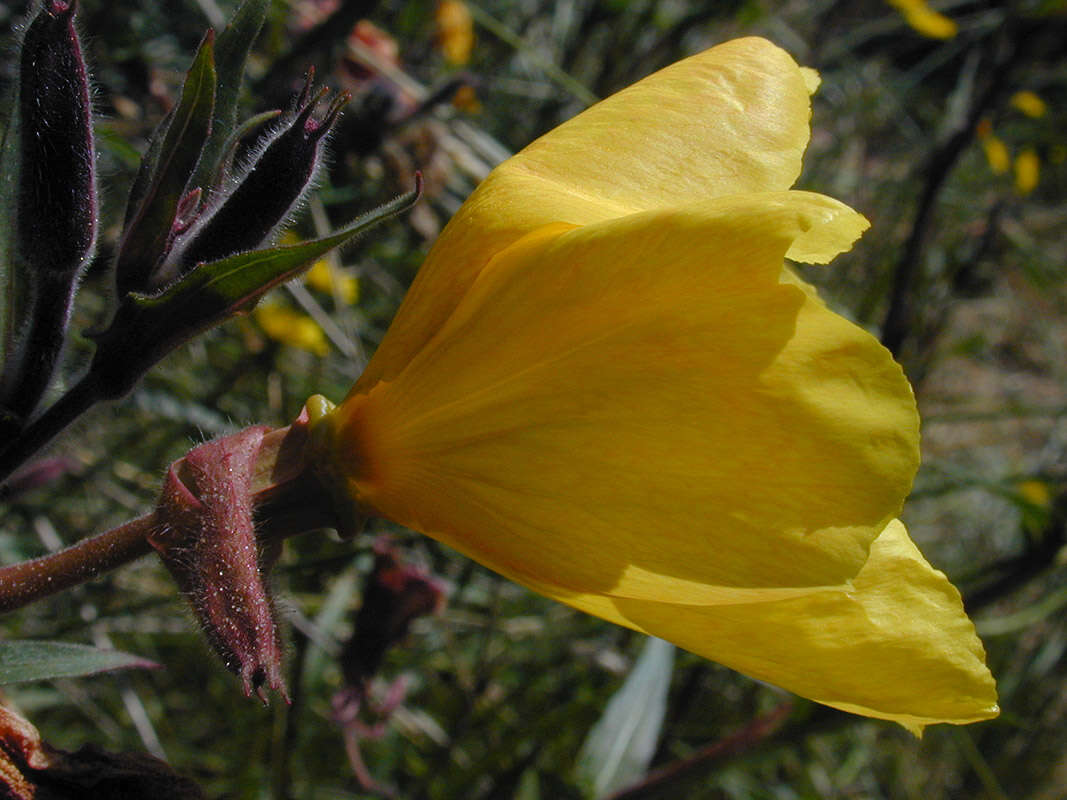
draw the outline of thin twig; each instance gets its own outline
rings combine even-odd
[[[895,356],[899,356],[902,347],[912,327],[914,293],[919,283],[924,248],[933,227],[934,216],[939,196],[951,172],[973,139],[978,122],[997,101],[1006,88],[1014,67],[1023,55],[1024,48],[1013,40],[1008,43],[1005,54],[995,60],[988,72],[992,76],[985,89],[972,105],[956,132],[932,151],[923,169],[926,179],[921,193],[912,227],[894,271],[889,306],[882,328],[881,341]]]
[[[748,751],[776,732],[785,722],[793,710],[793,701],[786,701],[770,712],[757,718],[740,730],[703,748],[692,755],[652,772],[638,783],[610,795],[606,800],[642,800],[656,796],[665,789],[678,782],[707,769],[712,764]]]

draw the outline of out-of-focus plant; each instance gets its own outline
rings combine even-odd
[[[0,413],[7,436],[0,447],[0,479],[5,478],[94,403],[123,397],[157,361],[181,344],[236,314],[250,311],[266,291],[302,272],[314,259],[410,205],[416,194],[410,194],[359,219],[329,236],[289,246],[274,246],[276,236],[315,183],[325,140],[349,96],[335,95],[322,116],[315,115],[328,90],[313,91],[311,73],[290,109],[262,114],[237,127],[237,96],[246,57],[267,9],[262,0],[247,0],[216,43],[213,31],[205,36],[186,78],[179,101],[152,138],[131,191],[113,269],[118,307],[90,336],[96,347],[88,369],[57,399],[40,408],[62,350],[80,273],[91,257],[96,236],[95,152],[85,65],[74,23],[75,3],[51,0],[39,8],[23,37],[14,111],[5,130],[3,159],[6,199],[0,233],[0,264],[6,289],[4,370],[0,388]]]
[[[908,24],[916,31],[924,36],[935,39],[950,39],[958,33],[958,26],[952,19],[932,9],[925,0],[887,0],[887,2],[901,13]]]
[[[815,75],[763,40],[748,39],[710,50],[641,82],[539,140],[493,172],[446,227],[368,369],[338,407],[316,396],[287,428],[256,426],[194,448],[168,468],[155,511],[64,552],[0,571],[0,604],[14,608],[155,550],[189,601],[211,645],[251,695],[273,688],[287,698],[283,633],[270,585],[283,539],[328,527],[351,539],[370,517],[383,517],[424,532],[536,591],[639,632],[649,633],[830,706],[899,722],[914,732],[933,722],[968,723],[997,714],[995,688],[958,591],[922,557],[897,518],[918,462],[917,413],[902,371],[871,335],[830,311],[783,260],[824,263],[851,246],[867,221],[834,199],[792,189],[806,143]],[[409,205],[410,194],[326,238],[273,244],[314,182],[324,143],[346,100],[337,95],[321,115],[310,77],[291,108],[236,125],[235,85],[265,4],[248,0],[219,40],[206,36],[176,105],[152,141],[134,185],[113,265],[119,304],[99,333],[88,369],[56,401],[49,396],[79,275],[89,261],[97,224],[94,203],[80,204],[62,258],[63,314],[39,314],[33,281],[11,293],[0,464],[10,474],[88,406],[128,392],[157,360],[207,327],[252,308],[262,294],[379,219]],[[341,655],[348,688],[333,708],[362,788],[386,794],[363,764],[361,744],[381,737],[381,720],[404,710],[406,681],[395,680],[380,701],[372,681],[387,648],[404,636],[412,619],[441,605],[437,581],[385,546],[378,549],[355,633]],[[23,208],[57,207],[44,190],[24,201],[26,165],[40,163],[38,144],[4,147],[5,181],[17,203],[3,241],[11,254],[46,238]],[[280,305],[258,307],[255,318],[268,337],[322,354],[326,343],[315,323]],[[78,63],[73,90],[78,158],[54,162],[93,165],[84,64],[68,54],[37,57],[33,64]],[[69,52],[72,8],[51,0],[26,30],[59,20]],[[46,358],[34,359],[37,319],[63,319]],[[345,276],[311,278],[346,303],[355,298]],[[1018,192],[1038,174],[1019,155],[1015,167]],[[651,735],[642,740],[632,778],[652,761]],[[8,141],[34,116],[19,103]],[[666,693],[671,672],[661,658],[656,691]],[[81,169],[82,196],[94,197],[92,170]],[[663,712],[656,702],[649,725],[658,732]]]

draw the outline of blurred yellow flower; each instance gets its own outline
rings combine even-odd
[[[1011,169],[1011,157],[1007,147],[1003,141],[992,132],[992,125],[988,119],[982,119],[977,126],[977,134],[987,160],[994,174],[1004,174]]]
[[[314,263],[304,276],[306,284],[317,291],[333,296],[336,289],[338,299],[346,305],[354,305],[359,299],[359,282],[357,277],[332,267],[327,259],[320,259]]]
[[[260,304],[253,313],[256,322],[270,338],[280,343],[308,351],[320,356],[326,355],[329,350],[329,345],[321,328],[311,317],[280,305]]]
[[[1045,508],[1050,507],[1052,502],[1052,494],[1048,484],[1041,480],[1034,479],[1021,482],[1017,484],[1016,489],[1020,497],[1026,502],[1038,507]]]
[[[460,66],[469,63],[475,40],[472,15],[466,4],[458,0],[440,0],[437,4],[435,14],[437,30],[437,44],[446,61],[450,64]]]
[[[1014,164],[1014,179],[1015,190],[1017,194],[1024,197],[1030,194],[1038,185],[1040,176],[1040,161],[1039,157],[1034,149],[1027,147],[1022,150],[1016,158]]]
[[[1044,116],[1047,112],[1047,106],[1044,100],[1038,95],[1032,91],[1024,90],[1015,93],[1011,98],[1010,102],[1012,106],[1027,116],[1033,118],[1039,118]]]
[[[482,109],[477,93],[473,86],[467,85],[463,85],[458,88],[452,98],[452,105],[456,108],[467,113],[480,113]]]
[[[886,0],[890,5],[898,10],[903,16],[908,25],[921,34],[930,38],[947,39],[954,37],[958,31],[958,26],[953,20],[931,9],[925,0]]]
[[[899,722],[915,732],[932,722],[967,723],[997,715],[996,692],[982,649],[954,587],[924,560],[896,519],[918,466],[918,418],[910,386],[889,353],[867,332],[830,311],[782,260],[827,263],[869,227],[864,217],[832,198],[792,189],[808,141],[812,76],[767,40],[751,38],[729,42],[660,71],[565,123],[495,169],[442,232],[366,371],[343,402],[331,411],[317,398],[312,430],[325,480],[362,509],[424,532],[536,591],[840,709]]]

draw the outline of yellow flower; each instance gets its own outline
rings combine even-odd
[[[1011,167],[1011,157],[1007,147],[1003,141],[992,132],[992,125],[988,119],[983,119],[978,123],[977,134],[990,167],[994,174],[1005,174]]]
[[[255,320],[268,336],[278,342],[305,350],[323,357],[330,349],[321,327],[309,316],[279,305],[259,305],[253,313]]]
[[[958,31],[958,26],[953,20],[931,9],[925,0],[886,0],[889,4],[898,10],[904,17],[909,26],[919,33],[930,38],[947,39],[954,37]]]
[[[1019,153],[1014,162],[1015,189],[1017,194],[1024,197],[1030,194],[1038,186],[1040,175],[1040,161],[1039,157],[1034,149],[1027,147]]]
[[[1048,484],[1041,480],[1032,479],[1021,482],[1017,484],[1016,489],[1020,498],[1030,504],[1037,507],[1046,508],[1051,506],[1052,498],[1052,494]]]
[[[1015,93],[1011,98],[1010,102],[1012,106],[1027,116],[1033,118],[1039,118],[1044,116],[1047,112],[1047,105],[1041,97],[1032,91],[1024,90]]]
[[[359,293],[359,278],[332,267],[327,259],[320,259],[314,263],[305,275],[305,282],[312,288],[325,294],[333,295],[336,289],[337,295],[340,301],[347,305],[353,305],[358,301]]]
[[[567,122],[494,170],[441,233],[367,370],[336,410],[316,413],[313,434],[328,482],[364,510],[422,531],[538,592],[841,709],[897,721],[915,730],[936,721],[971,722],[997,714],[995,690],[979,641],[950,582],[925,562],[896,520],[918,464],[918,419],[910,387],[889,353],[862,329],[831,312],[782,260],[825,263],[850,246],[869,223],[849,207],[822,195],[792,190],[807,143],[813,75],[768,41],[751,38],[730,42],[662,70]]]
[[[454,65],[464,65],[469,62],[475,39],[472,16],[465,3],[458,0],[441,0],[437,5],[435,13],[438,46],[447,62]]]

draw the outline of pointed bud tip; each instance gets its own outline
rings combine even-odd
[[[72,17],[76,10],[76,0],[46,0],[43,10],[47,13],[57,18]]]
[[[239,671],[243,685],[245,697],[250,697],[254,694],[265,707],[269,706],[269,696],[266,689],[274,690],[288,706],[292,704],[284,681],[280,673],[280,667],[279,663],[261,664],[255,664],[249,663]]]

